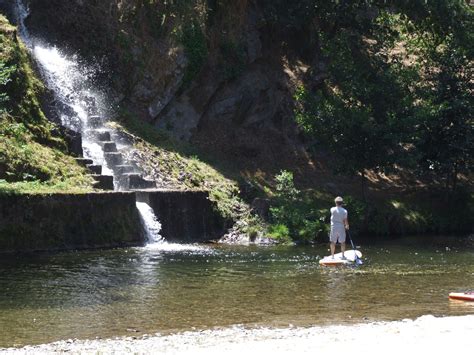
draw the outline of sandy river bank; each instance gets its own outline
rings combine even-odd
[[[414,320],[408,320],[351,325],[317,326],[319,327],[275,329],[267,328],[250,329],[236,327],[214,330],[187,332],[163,336],[158,334],[135,338],[124,338],[89,340],[68,340],[36,346],[29,346],[17,349],[9,348],[0,350],[1,354],[129,354],[242,354],[246,352],[265,354],[307,354],[339,352],[373,354],[382,352],[386,354],[401,354],[405,352],[428,351],[430,355],[456,352],[471,353],[474,348],[474,315],[439,318],[427,315]]]

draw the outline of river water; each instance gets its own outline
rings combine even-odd
[[[365,264],[356,268],[327,268],[319,266],[318,259],[327,254],[327,246],[284,247],[156,244],[148,247],[95,251],[70,252],[1,258],[0,267],[0,347],[18,346],[43,343],[70,338],[89,339],[119,336],[139,336],[153,333],[170,334],[182,331],[221,328],[239,325],[245,328],[334,325],[412,319],[423,315],[446,316],[474,314],[473,303],[449,301],[448,292],[474,289],[474,249],[452,240],[435,243],[425,241],[416,243],[378,244],[361,248]]]

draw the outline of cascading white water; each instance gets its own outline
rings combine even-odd
[[[140,219],[144,230],[147,242],[146,248],[156,251],[165,252],[178,252],[176,251],[185,252],[202,252],[205,250],[209,251],[209,248],[204,246],[191,244],[180,244],[167,242],[160,234],[162,227],[153,210],[146,202],[140,202],[136,201],[136,206],[139,212]]]
[[[76,56],[69,56],[63,53],[56,47],[47,45],[31,36],[25,25],[25,20],[29,13],[22,0],[16,0],[16,7],[17,21],[21,37],[39,65],[40,72],[47,85],[54,94],[58,113],[64,126],[82,134],[84,157],[93,160],[95,164],[99,164],[103,166],[102,175],[113,175],[113,171],[108,167],[101,147],[85,132],[90,125],[88,121],[91,115],[103,117],[108,116],[108,107],[105,95],[94,87],[93,80],[97,73],[97,69],[81,64]]]
[[[113,175],[113,171],[108,167],[102,149],[94,140],[90,138],[86,131],[89,126],[89,118],[91,114],[102,116],[107,115],[104,95],[94,89],[90,82],[95,74],[94,70],[78,63],[76,58],[67,56],[62,53],[56,48],[35,44],[32,49],[32,53],[39,64],[43,75],[49,88],[53,90],[57,103],[62,106],[59,110],[62,125],[81,133],[83,138],[83,145],[84,157],[94,160],[95,163],[103,166],[103,175]]]
[[[144,202],[136,202],[137,210],[138,208],[143,227],[146,234],[148,244],[164,243],[164,241],[160,234],[161,228],[161,224],[157,219],[152,208],[148,204]]]
[[[160,234],[162,227],[153,210],[146,202],[140,202],[136,201],[136,206],[139,212],[140,219],[144,230],[147,242],[146,247],[151,250],[163,252],[202,252],[205,250],[209,251],[209,248],[204,246],[191,244],[180,244],[167,242]]]
[[[58,113],[62,124],[66,127],[82,134],[82,146],[85,158],[92,159],[95,164],[102,165],[102,175],[115,175],[112,167],[108,167],[103,148],[97,137],[97,133],[106,132],[113,133],[112,129],[104,129],[101,120],[110,115],[106,95],[96,88],[93,81],[98,69],[81,63],[76,56],[68,56],[56,47],[48,45],[32,36],[25,25],[25,20],[29,14],[28,10],[22,0],[16,0],[16,8],[17,22],[22,39],[36,60],[42,76],[49,88],[54,94]],[[159,234],[161,226],[150,206],[142,202],[136,203],[147,236],[148,242],[152,244],[163,243],[163,240]],[[121,189],[120,179],[115,176],[114,185],[116,190]],[[130,147],[117,142],[117,146],[122,149],[130,149]],[[94,117],[99,118],[98,122],[90,122]]]

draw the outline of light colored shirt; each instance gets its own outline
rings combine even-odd
[[[348,214],[347,210],[342,207],[338,206],[337,206],[330,208],[331,216],[331,226],[339,225],[343,225],[344,227],[344,222],[347,218]]]

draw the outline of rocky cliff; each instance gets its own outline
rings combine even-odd
[[[57,0],[28,0],[31,14],[27,22],[31,32],[63,47],[80,52],[84,56],[103,65],[122,108],[159,128],[174,137],[189,142],[223,159],[229,159],[242,169],[280,168],[294,165],[295,160],[308,162],[299,142],[292,112],[292,96],[299,79],[306,69],[282,34],[274,32],[262,5],[266,1],[252,1],[242,0],[230,3],[215,1],[163,2],[132,0],[127,1],[111,0],[98,1],[88,0],[63,1]]]

